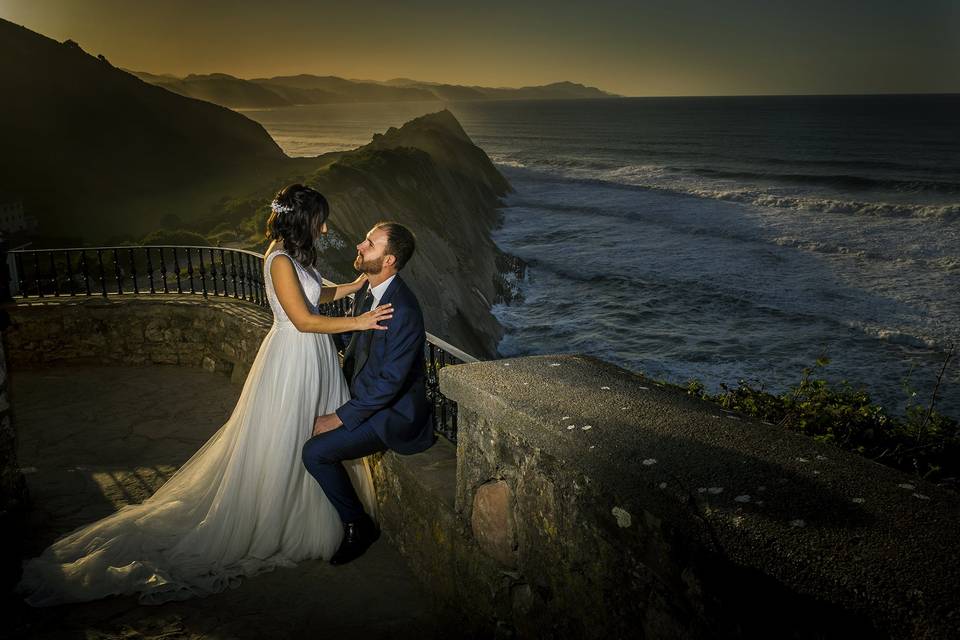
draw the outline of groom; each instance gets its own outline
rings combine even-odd
[[[381,222],[374,226],[358,246],[354,267],[368,276],[368,283],[357,294],[354,315],[359,315],[379,305],[391,303],[393,314],[386,331],[371,330],[354,333],[345,351],[343,369],[352,398],[333,413],[316,417],[312,438],[303,445],[302,457],[305,467],[318,482],[339,514],[344,526],[344,539],[329,563],[336,565],[344,564],[360,556],[379,536],[379,530],[366,513],[341,462],[389,449],[402,454],[418,453],[430,447],[434,440],[431,417],[431,407],[426,398],[424,356],[425,337],[422,314],[417,299],[398,274],[414,253],[415,239],[411,231],[399,223]]]

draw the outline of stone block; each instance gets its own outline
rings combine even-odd
[[[474,497],[471,521],[472,532],[482,550],[500,563],[513,569],[517,564],[517,539],[513,508],[513,496],[509,486],[503,479],[481,485],[477,490]]]

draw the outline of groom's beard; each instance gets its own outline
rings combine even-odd
[[[359,272],[371,275],[379,274],[382,270],[384,257],[382,256],[376,259],[368,261],[364,260],[362,255],[358,254],[354,262],[354,268]]]

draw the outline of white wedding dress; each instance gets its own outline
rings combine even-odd
[[[275,322],[264,338],[230,419],[154,495],[139,505],[129,505],[110,516],[80,528],[57,541],[39,557],[26,561],[19,589],[30,605],[41,606],[98,599],[109,595],[138,593],[141,602],[152,604],[212,594],[237,585],[242,578],[307,559],[330,557],[338,548],[343,532],[339,516],[301,461],[301,447],[311,436],[314,416],[330,413],[350,398],[330,335],[301,333],[291,323],[277,301],[270,277],[270,264],[280,250],[266,256],[264,270],[267,296]],[[376,512],[371,474],[365,459],[344,463],[368,514]],[[316,313],[322,282],[315,269],[305,269],[292,259],[311,310]]]

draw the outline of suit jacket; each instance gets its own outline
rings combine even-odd
[[[387,288],[379,302],[393,304],[393,317],[383,323],[389,327],[386,331],[372,330],[355,333],[344,355],[344,373],[349,383],[352,399],[337,409],[336,413],[347,429],[352,431],[364,424],[369,424],[388,448],[403,454],[419,453],[434,443],[431,415],[432,408],[426,397],[424,348],[426,340],[421,309],[414,294],[398,275]],[[363,300],[365,289],[357,294],[357,300]]]

